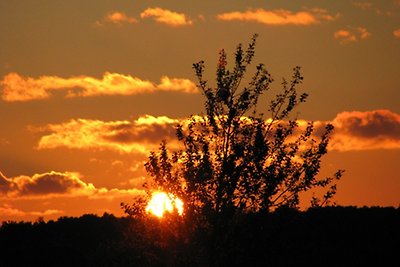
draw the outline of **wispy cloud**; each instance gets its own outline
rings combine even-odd
[[[371,11],[380,16],[392,16],[393,14],[392,10],[385,10],[384,8],[380,8],[370,1],[356,1],[358,2],[353,2],[353,6],[366,11]],[[393,5],[396,5],[396,1],[393,1]],[[384,2],[383,0],[382,2]]]
[[[162,117],[144,116],[132,121],[112,121],[106,122],[98,120],[75,119],[59,124],[50,124],[40,129],[46,131],[50,133],[41,137],[38,145],[38,149],[52,149],[62,147],[77,149],[106,150],[111,150],[123,153],[138,153],[147,154],[152,150],[158,148],[161,139],[174,140],[175,134],[175,126],[179,121],[175,119],[171,119],[167,117]]]
[[[236,20],[243,21],[251,21],[260,23],[268,25],[307,25],[318,24],[324,21],[330,21],[334,20],[338,15],[334,16],[329,14],[327,10],[317,8],[304,11],[295,12],[287,10],[282,9],[274,10],[267,10],[260,8],[258,9],[253,9],[245,11],[238,11],[219,14],[217,18],[221,20],[230,21]]]
[[[175,12],[167,9],[164,9],[157,7],[153,8],[148,8],[141,12],[140,16],[142,19],[145,18],[152,18],[157,22],[168,25],[169,26],[181,26],[192,25],[193,23],[192,21],[186,14],[182,13]]]
[[[60,197],[70,197],[85,196],[94,199],[111,199],[129,196],[129,195],[134,196],[143,193],[142,190],[136,189],[118,189],[96,188],[93,184],[84,182],[81,174],[74,172],[58,172],[52,171],[47,173],[35,174],[32,176],[25,176],[25,175],[9,178],[5,177],[0,171],[0,199],[4,198],[7,199],[44,199]]]
[[[15,219],[15,218],[36,217],[42,217],[46,216],[59,215],[63,213],[63,211],[61,210],[54,209],[50,209],[42,211],[24,211],[20,209],[12,207],[11,205],[7,204],[2,204],[0,207],[0,217],[3,221],[6,218],[10,217]]]
[[[353,4],[354,6],[359,8],[362,9],[366,10],[367,9],[372,9],[373,7],[373,3],[371,2],[353,2]]]
[[[343,29],[339,30],[334,33],[334,38],[339,41],[343,45],[355,42],[369,38],[371,34],[366,28],[362,27],[355,27],[357,28],[350,27],[346,28],[348,29]]]
[[[393,36],[396,38],[400,39],[400,28],[393,31]]]
[[[361,39],[365,39],[369,38],[372,34],[370,32],[369,33],[367,29],[362,27],[359,27],[355,29],[357,30],[359,34],[359,38]]]
[[[103,76],[101,80],[93,77],[81,76],[66,78],[55,76],[42,76],[38,78],[24,77],[16,73],[8,73],[0,82],[2,91],[1,96],[4,101],[25,101],[42,99],[46,99],[52,97],[52,91],[67,91],[66,97],[84,97],[104,95],[131,95],[147,93],[152,93],[158,91],[172,91],[186,93],[197,93],[196,85],[191,81],[187,79],[174,78],[170,78],[166,76],[161,77],[161,82],[157,84],[147,80],[143,80],[133,76],[107,72]]]
[[[7,139],[3,138],[0,138],[0,146],[9,145],[10,143]]]
[[[97,21],[95,24],[97,25],[95,26],[103,26],[106,24],[115,24],[119,25],[128,24],[133,24],[139,22],[133,17],[131,17],[122,12],[116,11],[115,11],[107,14],[101,21]]]

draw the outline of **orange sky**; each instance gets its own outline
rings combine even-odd
[[[202,112],[202,98],[197,90],[191,64],[200,60],[206,61],[208,79],[212,81],[219,49],[225,48],[230,56],[239,42],[247,43],[254,32],[259,34],[255,61],[265,63],[275,80],[273,89],[278,90],[282,76],[289,77],[294,66],[301,65],[305,81],[300,89],[310,94],[309,101],[299,109],[298,119],[315,121],[318,126],[331,121],[336,128],[321,174],[329,175],[338,169],[346,169],[345,176],[338,186],[337,203],[341,205],[396,206],[400,205],[400,178],[397,165],[400,160],[400,52],[400,0],[354,1],[305,0],[295,1],[201,1],[197,3],[186,1],[137,1],[125,0],[51,1],[17,0],[0,2],[0,220],[34,220],[41,215],[46,219],[88,213],[101,214],[106,211],[121,215],[119,203],[141,192],[141,185],[147,176],[143,167],[149,152],[157,148],[162,139],[167,139],[171,146],[177,146],[173,126],[191,115]]]

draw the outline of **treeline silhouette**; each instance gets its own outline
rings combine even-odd
[[[376,265],[383,266],[387,263],[399,263],[398,259],[400,244],[400,208],[362,207],[326,207],[310,209],[304,212],[292,209],[283,208],[268,214],[248,214],[237,217],[232,227],[222,228],[220,232],[214,230],[211,236],[205,228],[189,238],[185,235],[184,229],[176,228],[156,218],[149,217],[146,223],[131,217],[118,218],[110,214],[105,214],[101,217],[94,215],[84,215],[78,218],[72,217],[62,217],[55,221],[44,222],[41,218],[35,222],[3,222],[0,228],[0,266],[268,266],[347,266]],[[226,234],[225,229],[231,233]]]

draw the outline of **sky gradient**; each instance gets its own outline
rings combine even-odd
[[[326,0],[274,1],[176,1],[90,0],[84,1],[17,0],[0,2],[0,220],[33,220],[42,215],[46,219],[92,213],[111,212],[121,216],[120,202],[131,200],[133,195],[141,193],[141,185],[147,178],[143,165],[150,151],[157,148],[162,139],[167,139],[171,147],[177,146],[173,127],[191,115],[202,113],[203,99],[197,88],[191,64],[205,59],[207,80],[213,81],[219,50],[223,48],[228,52],[228,63],[238,43],[247,44],[254,33],[258,33],[255,62],[265,64],[275,80],[266,101],[279,90],[282,77],[290,78],[292,67],[301,66],[305,80],[299,89],[310,94],[308,102],[301,106],[297,115],[300,120],[314,120],[317,126],[331,122],[335,127],[328,154],[323,161],[322,175],[329,175],[338,169],[346,169],[345,176],[339,183],[336,201],[339,205],[396,206],[400,205],[400,179],[398,168],[400,157],[400,6],[399,0],[363,1],[330,1]]]

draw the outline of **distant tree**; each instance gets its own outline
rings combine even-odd
[[[166,142],[162,142],[158,152],[151,152],[149,159],[145,166],[148,173],[153,179],[153,187],[171,193],[185,202],[185,216],[189,222],[200,224],[214,224],[221,220],[232,218],[235,214],[252,213],[266,213],[280,207],[299,208],[299,197],[302,192],[317,188],[327,188],[327,192],[321,201],[315,197],[311,200],[313,206],[328,203],[336,191],[335,181],[341,177],[342,171],[336,172],[332,177],[318,178],[322,156],[326,154],[328,142],[333,129],[332,124],[327,124],[321,135],[314,134],[314,125],[311,121],[305,126],[300,127],[296,119],[291,116],[296,107],[307,100],[307,94],[298,94],[297,88],[303,81],[299,67],[294,68],[291,81],[282,80],[282,91],[270,100],[268,108],[263,112],[259,112],[258,105],[261,96],[268,91],[273,80],[263,64],[257,65],[254,72],[247,85],[241,86],[246,79],[245,74],[252,62],[255,52],[257,35],[254,35],[246,50],[240,43],[236,49],[234,65],[232,69],[228,69],[227,55],[224,50],[220,51],[216,74],[216,85],[211,87],[204,77],[205,64],[203,60],[192,65],[198,80],[198,87],[205,98],[205,114],[192,116],[177,127],[177,137],[183,146],[179,151],[168,151]]]

